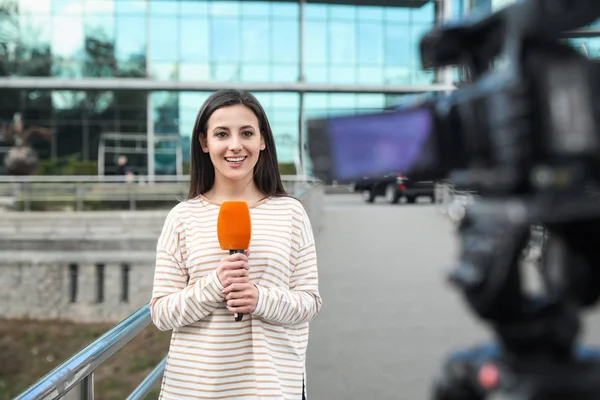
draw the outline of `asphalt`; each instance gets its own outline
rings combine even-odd
[[[458,292],[444,282],[446,273],[456,260],[457,243],[451,223],[429,203],[388,205],[382,203],[364,204],[358,195],[329,194],[326,198],[325,227],[317,242],[320,288],[324,303],[321,312],[311,323],[307,367],[307,387],[310,400],[364,399],[375,400],[410,400],[429,399],[431,384],[448,352],[491,340],[490,330],[470,313]],[[600,307],[587,318],[587,331],[583,341],[600,345]]]

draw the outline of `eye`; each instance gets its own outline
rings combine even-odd
[[[244,130],[243,135],[249,137],[253,135],[254,133],[253,131],[248,130],[246,131],[245,132]]]
[[[224,131],[221,131],[217,132],[213,135],[219,138],[221,138],[225,137],[227,133]]]

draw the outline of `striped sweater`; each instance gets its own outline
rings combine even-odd
[[[220,261],[228,252],[220,249],[216,230],[219,206],[201,198],[178,203],[169,213],[158,241],[153,291],[150,305],[153,322],[159,330],[173,330],[167,362],[162,382],[160,399],[279,399],[300,400],[306,377],[305,362],[309,330],[309,321],[317,315],[321,306],[319,291],[315,243],[310,221],[301,203],[290,197],[269,198],[251,209],[252,231],[249,261],[251,281],[257,286],[259,294],[257,307],[252,315],[244,315],[242,321],[236,322],[233,314],[226,309],[222,286],[217,276],[216,269]]]

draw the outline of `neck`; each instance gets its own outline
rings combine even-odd
[[[264,195],[255,184],[252,176],[242,180],[236,181],[231,181],[217,175],[213,186],[204,196],[213,201],[220,202],[234,200],[242,200],[251,203],[255,202],[264,197]]]

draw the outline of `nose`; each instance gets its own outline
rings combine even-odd
[[[242,150],[242,148],[240,140],[238,136],[239,135],[231,135],[231,138],[229,142],[229,150],[234,152],[238,152]]]

